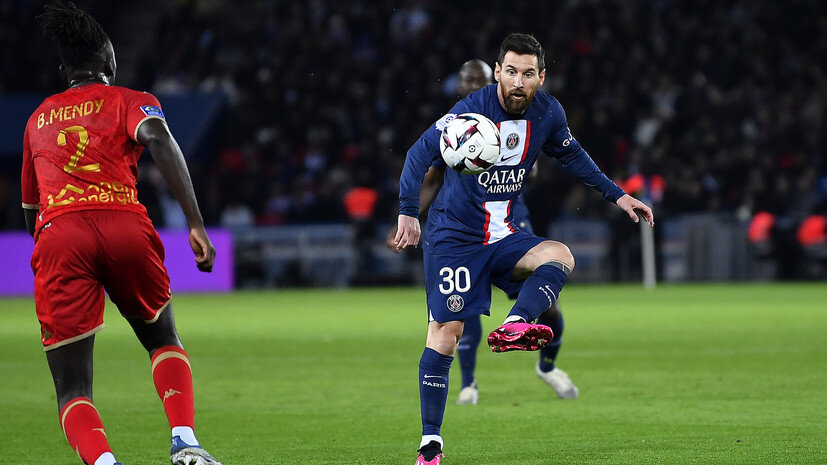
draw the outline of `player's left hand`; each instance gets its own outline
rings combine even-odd
[[[639,223],[639,215],[648,223],[650,227],[654,227],[654,215],[650,207],[637,199],[627,194],[626,194],[619,198],[616,203],[616,205],[625,211],[635,223]]]
[[[195,255],[198,270],[205,272],[211,272],[213,268],[216,253],[215,249],[203,227],[195,227],[190,229],[189,238],[190,245]]]

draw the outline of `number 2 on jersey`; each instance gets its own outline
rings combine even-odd
[[[57,136],[57,145],[62,147],[67,145],[67,133],[74,132],[78,134],[77,150],[70,158],[69,163],[63,167],[64,171],[68,173],[77,172],[100,172],[100,167],[99,163],[78,166],[80,159],[84,156],[85,150],[89,142],[89,136],[87,130],[81,126],[71,126],[60,131]]]

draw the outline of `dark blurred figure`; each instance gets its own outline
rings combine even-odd
[[[345,209],[349,219],[354,228],[357,257],[356,273],[353,281],[355,285],[373,284],[372,273],[374,260],[373,246],[376,241],[376,227],[377,223],[375,214],[378,198],[378,192],[372,187],[373,183],[368,170],[363,170],[356,174],[357,180],[355,186],[348,190],[343,199]]]

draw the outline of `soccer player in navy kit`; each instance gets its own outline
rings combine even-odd
[[[440,464],[444,444],[440,431],[447,398],[449,369],[467,317],[490,313],[491,283],[508,293],[520,292],[505,322],[488,336],[488,342],[494,352],[540,349],[552,338],[548,326],[531,324],[556,301],[568,275],[574,267],[574,257],[564,244],[538,237],[518,229],[513,223],[512,205],[541,150],[556,158],[586,184],[597,188],[606,199],[617,204],[637,223],[639,214],[653,227],[654,219],[651,208],[627,194],[603,174],[569,131],[563,109],[554,97],[538,90],[545,77],[544,51],[535,38],[525,34],[511,34],[502,42],[495,71],[497,83],[470,94],[425,132],[408,152],[400,181],[400,211],[395,242],[398,249],[417,246],[421,234],[418,216],[420,187],[426,171],[439,156],[439,136],[446,123],[459,114],[472,112],[484,115],[500,126],[501,140],[500,160],[491,169],[473,177],[447,169],[443,186],[430,210],[423,243],[429,323],[425,348],[419,364],[419,384],[423,430],[416,464]]]
[[[553,305],[537,319],[539,323],[549,326],[553,331],[554,339],[547,345],[541,349],[535,370],[539,378],[553,388],[555,392],[560,398],[569,399],[578,398],[579,390],[566,373],[555,365],[556,358],[561,347],[564,322],[559,304],[556,300]],[[457,352],[461,374],[461,388],[456,404],[478,404],[479,392],[475,377],[475,372],[478,346],[482,338],[482,327],[479,315],[473,315],[464,320],[463,336],[458,343]],[[457,93],[462,99],[471,93],[493,83],[493,72],[490,66],[482,60],[474,59],[464,63],[460,69],[457,84]],[[423,181],[420,197],[421,203],[419,211],[420,217],[426,214],[441,186],[446,165],[439,158],[428,170]],[[514,224],[521,230],[534,234],[523,194],[515,199],[513,207]],[[388,235],[388,247],[395,251],[394,239],[398,229],[395,225]],[[528,175],[529,181],[537,169],[536,164]],[[516,292],[508,296],[512,300],[517,298]]]

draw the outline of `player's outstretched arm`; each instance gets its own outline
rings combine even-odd
[[[411,247],[415,247],[418,245],[421,232],[418,218],[401,214],[398,217],[397,233],[394,239],[394,243],[397,251]]]
[[[197,202],[189,173],[182,153],[179,146],[163,121],[155,118],[146,120],[139,128],[137,135],[138,142],[149,148],[152,156],[158,168],[184,212],[190,229],[189,242],[194,253],[198,269],[207,272],[212,271],[215,257],[215,250],[204,228],[203,220]]]
[[[625,211],[635,223],[639,222],[638,214],[648,223],[650,227],[654,227],[654,215],[650,207],[637,199],[627,194],[625,194],[616,201],[617,206]]]

